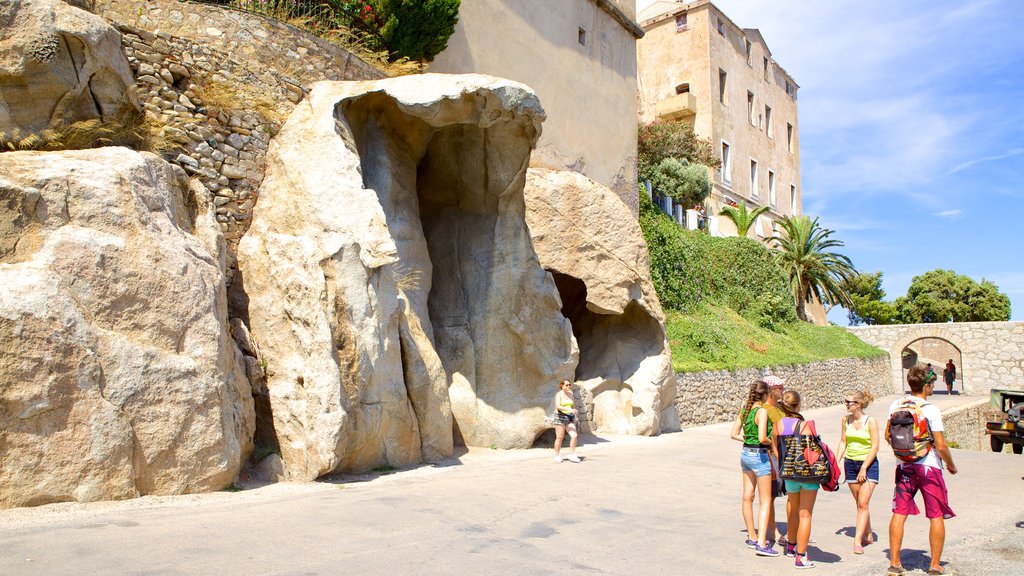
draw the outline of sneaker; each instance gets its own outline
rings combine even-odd
[[[810,561],[806,553],[803,555],[795,555],[795,569],[810,569],[815,567],[815,563]]]
[[[571,454],[566,458],[570,461],[576,463],[580,463],[581,459],[575,454]]]
[[[861,555],[859,554],[864,554],[864,547],[856,544],[853,547],[853,553],[856,554]]]
[[[890,565],[888,569],[888,576],[903,576],[907,574],[906,569],[901,566],[894,566]]]
[[[781,554],[766,543],[766,546],[762,547],[755,544],[755,551],[756,555],[760,556],[773,557],[777,557]]]
[[[745,542],[746,546],[751,549],[756,549],[758,545],[757,541],[756,540],[746,539]]]
[[[790,544],[787,537],[783,536],[778,540],[778,544],[783,547],[789,546]]]
[[[560,463],[563,461],[563,457],[560,455],[556,455],[555,457],[554,455],[554,460],[556,463]]]
[[[787,557],[796,557],[796,545],[786,543],[785,548],[784,555]]]

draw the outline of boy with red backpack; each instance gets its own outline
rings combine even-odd
[[[944,520],[955,516],[948,503],[948,492],[942,475],[943,461],[950,474],[956,474],[957,470],[946,442],[940,409],[925,400],[932,394],[937,375],[927,367],[919,363],[909,369],[907,379],[911,392],[905,399],[895,401],[891,406],[885,435],[900,463],[896,469],[892,519],[889,526],[890,559],[889,576],[906,575],[906,570],[902,567],[900,557],[905,522],[908,515],[916,515],[920,512],[913,499],[920,490],[924,501],[926,517],[930,520],[929,539],[931,550],[931,563],[928,574],[939,575],[944,573],[940,563],[944,540]]]

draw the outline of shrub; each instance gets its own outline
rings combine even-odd
[[[682,122],[656,121],[649,124],[641,125],[638,132],[638,163],[641,174],[667,158],[683,159],[693,163],[700,164],[713,168],[719,168],[722,162],[718,157],[714,146],[710,140],[697,137],[691,124]]]
[[[649,249],[653,282],[663,307],[689,314],[704,300],[719,302],[738,312],[745,318],[763,328],[779,331],[796,320],[795,305],[786,276],[766,247],[754,240],[743,238],[715,238],[702,233],[683,230],[651,204],[645,194],[641,194],[641,212],[640,223]]]
[[[656,165],[647,170],[642,176],[649,180],[653,186],[670,197],[678,204],[688,207],[702,203],[711,192],[711,184],[707,168],[699,164],[692,164],[684,159],[666,158]]]

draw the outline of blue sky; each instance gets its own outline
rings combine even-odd
[[[883,2],[875,0],[713,0],[739,27],[759,28],[776,61],[800,84],[798,108],[804,214],[818,217],[846,246],[841,250],[864,272],[882,271],[887,300],[904,295],[913,277],[940,267],[993,282],[1012,299],[1012,320],[1024,320],[1024,80],[1024,0],[973,0],[969,2],[905,0]],[[829,319],[846,325],[846,313],[837,308]],[[637,0],[638,9],[650,2]]]

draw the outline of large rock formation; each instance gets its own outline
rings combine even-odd
[[[85,151],[0,153],[0,347],[0,507],[73,500],[86,501],[217,490],[231,483],[251,447],[254,419],[250,391],[228,329],[223,268],[223,241],[211,214],[199,208],[182,171],[154,156],[116,147]]]
[[[454,436],[471,445],[525,447],[545,430],[544,417],[559,377],[571,375],[577,360],[568,322],[561,315],[557,289],[536,258],[525,222],[523,191],[530,151],[538,136],[543,114],[536,96],[523,85],[484,76],[446,76],[429,74],[374,82],[319,83],[298,107],[269,147],[267,171],[251,227],[239,246],[239,268],[248,298],[251,333],[265,360],[274,427],[289,479],[310,479],[337,469],[364,469],[384,464],[401,465],[450,455]]]
[[[135,81],[120,43],[120,33],[102,18],[59,0],[20,0],[0,2],[0,133],[10,133],[17,129],[22,135],[38,132],[55,124],[97,118],[112,117],[126,104],[137,106],[136,98],[125,92]]]
[[[680,428],[674,406],[675,384],[663,313],[650,279],[648,251],[637,220],[613,191],[577,173],[533,168],[528,173],[526,189],[527,220],[541,264],[553,274],[561,295],[564,315],[571,320],[580,353],[575,377],[591,412],[583,425],[599,432],[651,434]]]

